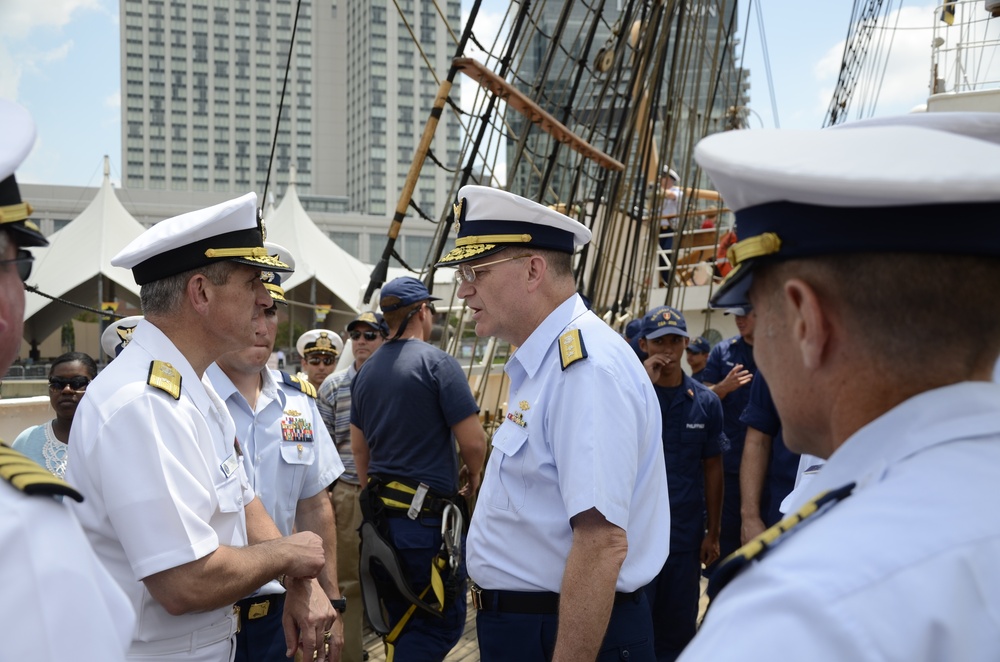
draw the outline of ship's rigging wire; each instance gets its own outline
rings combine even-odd
[[[272,141],[266,177],[258,211],[262,211],[263,205],[267,199],[267,195],[279,132],[283,111],[292,57],[294,53],[295,39],[302,0],[297,0],[295,14],[289,41],[288,52],[282,84],[282,89],[275,124],[275,129],[272,135]]]
[[[761,2],[756,2],[756,12],[758,25],[762,47],[763,58],[767,80],[773,119],[775,124],[775,128],[780,128],[780,124],[774,83],[769,55],[769,51],[762,12]]]

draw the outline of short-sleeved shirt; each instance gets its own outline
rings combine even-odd
[[[465,375],[455,358],[430,344],[416,339],[387,341],[364,363],[354,379],[352,387],[351,422],[363,432],[369,449],[369,474],[399,477],[426,484],[438,494],[448,496],[455,494],[458,488],[458,461],[455,441],[451,428],[479,411]]]
[[[649,378],[626,341],[588,309],[580,296],[575,294],[550,313],[508,360],[505,370],[510,380],[507,415],[492,438],[492,450],[467,540],[469,576],[486,589],[559,592],[573,536],[569,518],[593,508],[628,534],[628,552],[617,580],[617,591],[633,591],[649,583],[662,567],[669,549],[670,516],[659,407]],[[562,368],[559,347],[562,335],[578,329],[588,356]]]
[[[1000,593],[992,588],[1000,585],[1000,518],[996,518],[996,504],[1000,502],[1000,414],[1000,386],[985,382],[965,382],[918,394],[858,430],[837,449],[791,509],[796,510],[817,494],[855,482],[853,494],[801,524],[762,558],[731,581],[714,600],[697,635],[681,656],[682,661],[732,659],[736,650],[742,660],[774,661],[777,641],[782,659],[839,662],[846,660],[862,662],[961,660],[965,662],[994,661],[1000,649]]]
[[[86,497],[83,503],[72,505],[97,555],[129,597],[139,617],[133,641],[154,641],[186,635],[232,618],[231,606],[174,616],[154,599],[141,579],[204,557],[222,546],[244,546],[248,543],[243,506],[255,497],[236,450],[234,421],[207,379],[200,380],[185,357],[161,331],[148,320],[140,321],[127,348],[92,382],[76,411],[70,437],[70,456],[66,479]],[[181,379],[179,398],[146,383],[153,360],[166,362]]]
[[[350,432],[351,387],[357,372],[353,362],[347,369],[330,374],[322,383],[318,392],[317,405],[324,423],[332,437],[344,466],[344,471],[339,480],[354,485],[360,484],[351,447]]]
[[[788,449],[783,440],[780,420],[767,383],[762,374],[757,374],[751,383],[749,401],[741,417],[743,423],[758,430],[771,437],[771,450],[766,479],[767,511],[762,513],[762,519],[768,527],[782,520],[781,503],[794,487],[798,470],[800,456]]]
[[[721,398],[725,422],[724,430],[730,446],[724,451],[723,460],[725,472],[738,474],[745,442],[746,424],[741,422],[740,418],[749,400],[750,394],[750,384],[740,387]],[[717,384],[723,381],[736,364],[742,364],[756,379],[757,371],[753,356],[752,347],[740,336],[735,336],[719,343],[711,350],[701,378],[704,383]]]
[[[720,455],[726,443],[723,427],[723,415],[720,399],[709,389],[684,374],[681,385],[672,389],[654,385],[662,415],[662,434],[668,484],[671,518],[670,552],[695,551],[699,549],[704,533],[705,486],[704,481],[703,460]]]
[[[314,399],[297,388],[286,385],[279,371],[262,370],[263,380],[255,411],[251,411],[248,403],[230,379],[215,363],[206,372],[219,395],[225,402],[235,422],[237,436],[243,451],[242,459],[255,493],[284,537],[293,533],[295,513],[299,501],[314,496],[327,488],[339,476],[343,466],[317,409]]]

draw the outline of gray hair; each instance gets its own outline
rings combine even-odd
[[[142,311],[145,316],[167,315],[177,312],[183,300],[188,282],[194,275],[201,274],[216,286],[225,285],[236,268],[237,263],[226,260],[187,271],[142,285],[140,289],[140,302]]]

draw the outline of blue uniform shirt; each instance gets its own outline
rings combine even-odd
[[[723,459],[725,472],[738,474],[745,440],[746,424],[741,422],[740,417],[749,400],[750,389],[749,385],[743,385],[722,399],[722,406],[725,419],[724,431],[729,443],[729,448],[725,450]],[[757,373],[751,346],[739,335],[721,342],[711,349],[701,380],[709,384],[717,384],[722,382],[736,364],[741,364],[756,377]]]
[[[671,515],[670,552],[698,551],[704,534],[704,474],[702,460],[721,454],[727,441],[723,429],[723,411],[719,398],[705,386],[685,375],[680,386],[671,388],[654,385],[661,411],[663,441]]]
[[[751,383],[749,401],[741,417],[742,424],[754,428],[772,437],[772,444],[765,488],[765,498],[766,512],[760,513],[766,526],[771,526],[782,519],[780,507],[781,503],[794,487],[800,456],[788,449],[783,440],[780,420],[768,386],[763,376],[758,374]]]

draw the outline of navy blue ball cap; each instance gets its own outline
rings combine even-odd
[[[380,332],[384,335],[388,335],[389,328],[381,313],[370,311],[364,311],[352,320],[346,327],[349,332],[361,324],[367,325]]]
[[[727,253],[733,268],[711,299],[715,308],[745,305],[755,265],[768,261],[863,253],[898,253],[1000,256],[1000,185],[1000,113],[925,113],[846,124],[823,130],[737,130],[711,135],[699,142],[694,156],[735,214],[739,240]],[[962,232],[941,231],[949,219],[961,219]]]
[[[625,336],[630,339],[634,338],[639,335],[642,328],[642,319],[635,319],[627,323],[625,331]]]
[[[384,285],[380,294],[380,306],[383,312],[391,312],[418,302],[440,300],[440,298],[431,296],[426,286],[420,281],[411,277],[400,277]],[[393,297],[399,300],[388,303],[385,299]]]
[[[699,354],[703,353],[707,353],[712,349],[710,344],[704,337],[700,336],[691,340],[687,348],[686,348],[688,352]]]
[[[684,316],[677,310],[668,306],[661,306],[652,309],[643,317],[642,324],[641,338],[653,339],[668,335],[678,335],[684,337],[689,337]]]
[[[571,253],[591,241],[591,231],[581,223],[551,208],[506,191],[483,186],[467,185],[458,190],[458,202],[454,205],[456,233],[456,247],[438,262],[437,266],[451,266],[488,256],[510,246],[520,246]]]

